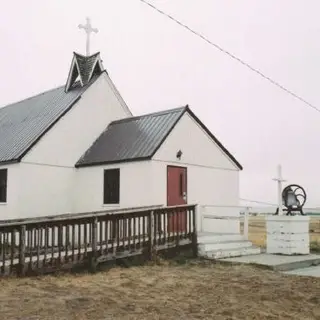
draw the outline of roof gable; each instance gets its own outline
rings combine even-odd
[[[82,94],[97,78],[96,76],[87,86],[83,87],[77,81],[73,86],[73,90],[66,93],[63,86],[53,89],[29,98],[25,100],[0,108],[0,163],[5,163],[18,162],[51,127],[64,115],[69,111],[76,102],[80,99]]]
[[[213,141],[213,142],[217,144],[218,146],[233,163],[237,166],[239,170],[243,170],[243,167],[221,142],[216,138],[213,134],[203,123],[191,110],[187,105],[186,109],[186,113],[187,111],[189,114],[198,124],[208,135]]]
[[[200,120],[195,115],[188,106],[164,111],[120,120],[111,123],[94,143],[79,160],[76,164],[76,167],[92,166],[97,165],[123,162],[128,161],[134,161],[151,159],[169,135],[184,113],[188,112],[190,115],[222,150],[239,169],[242,170],[242,166]]]
[[[68,77],[65,88],[66,93],[74,88],[73,87],[78,78],[81,86],[85,86],[89,83],[93,76],[101,74],[104,70],[100,56],[100,53],[96,53],[90,56],[84,56],[80,54],[74,52]]]
[[[142,116],[126,118],[112,122],[100,136],[79,160],[75,167],[89,166],[110,163],[115,163],[127,161],[150,159],[161,145],[173,128],[184,112],[185,108],[179,108],[145,115]]]

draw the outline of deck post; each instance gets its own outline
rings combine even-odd
[[[192,230],[190,230],[192,233],[192,244],[193,256],[196,257],[198,256],[198,251],[197,234],[197,223],[196,223],[199,212],[199,205],[196,205],[192,210]]]
[[[149,236],[148,234],[149,240],[149,256],[150,260],[154,260],[155,259],[154,252],[154,235],[155,237],[154,228],[154,211],[152,210],[150,211],[149,222]]]
[[[244,213],[244,236],[247,241],[249,237],[249,229],[248,231],[249,225],[249,207],[246,207]]]
[[[118,229],[119,229],[118,226],[119,221],[117,219],[116,221],[115,215],[113,215],[111,221],[110,219],[111,223],[112,241],[112,246],[113,252],[112,250],[113,256],[114,257],[116,257],[117,249],[117,238],[119,238]]]
[[[179,208],[175,208],[175,211],[173,213],[173,218],[176,222],[175,223],[176,228],[175,235],[175,243],[178,251],[180,252],[179,244],[180,238],[180,224],[181,221],[180,220],[181,216],[179,215],[182,213]]]
[[[25,274],[25,258],[26,236],[26,225],[21,225],[19,232],[19,271],[19,276],[24,276]]]
[[[200,230],[201,232],[205,231],[202,229],[204,228],[203,225],[204,215],[205,207],[200,205],[197,205],[198,208],[197,209],[196,219],[198,219],[197,221],[201,222],[200,223]]]
[[[90,264],[90,268],[91,272],[95,273],[96,272],[97,262],[97,227],[98,221],[97,217],[94,217],[91,228],[92,228],[92,248]]]

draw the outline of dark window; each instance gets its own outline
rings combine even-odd
[[[119,204],[120,196],[120,169],[110,169],[108,170],[104,170],[104,204]]]
[[[0,203],[6,203],[7,201],[7,169],[0,169]]]

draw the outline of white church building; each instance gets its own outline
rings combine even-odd
[[[235,158],[209,130],[188,106],[142,115],[134,116],[116,88],[102,64],[100,53],[85,56],[74,52],[66,83],[61,86],[13,104],[0,108],[0,220],[3,220],[70,213],[88,212],[116,208],[156,205],[200,204],[207,205],[223,204],[231,207],[239,205],[239,172],[243,169]],[[228,221],[228,232],[239,232],[239,221]],[[228,215],[239,216],[239,209],[228,209]]]

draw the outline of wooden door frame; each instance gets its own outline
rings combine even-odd
[[[168,174],[169,168],[176,168],[185,169],[186,175],[185,183],[186,187],[186,193],[187,195],[186,200],[186,204],[188,204],[188,168],[187,166],[171,165],[167,165],[166,176],[166,202],[168,207]]]

